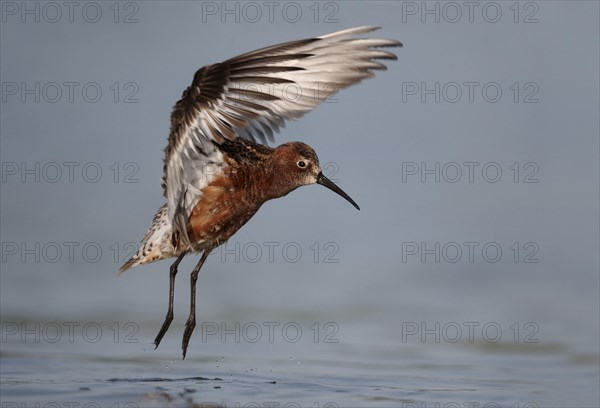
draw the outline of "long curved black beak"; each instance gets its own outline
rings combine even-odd
[[[349,202],[358,210],[360,209],[356,202],[334,183],[330,180],[324,176],[322,172],[319,172],[316,183],[324,186],[346,199]]]

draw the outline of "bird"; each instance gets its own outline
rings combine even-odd
[[[403,46],[397,40],[359,37],[381,27],[364,26],[347,29],[316,37],[292,41],[255,50],[224,61],[204,66],[196,71],[191,84],[174,106],[171,115],[171,125],[163,163],[162,189],[166,202],[155,215],[137,251],[120,269],[121,273],[135,266],[170,258],[176,258],[170,267],[168,312],[153,345],[157,348],[173,320],[174,285],[179,265],[186,254],[203,253],[190,276],[190,312],[185,326],[181,348],[185,360],[190,338],[196,325],[196,284],[199,272],[212,250],[227,241],[253,216],[266,201],[282,197],[303,185],[320,184],[338,194],[359,210],[355,201],[322,173],[315,149],[302,142],[290,142],[274,147],[267,146],[288,120],[296,120],[342,89],[373,76],[375,71],[388,69],[380,60],[397,60],[397,55],[382,48]]]

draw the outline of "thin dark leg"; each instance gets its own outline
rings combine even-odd
[[[156,349],[161,341],[164,335],[167,331],[173,319],[174,288],[175,281],[175,277],[177,273],[177,268],[179,264],[187,252],[185,252],[178,256],[175,262],[171,265],[170,270],[170,281],[169,302],[168,311],[165,319],[159,332],[154,341],[155,347]]]
[[[183,339],[182,341],[183,359],[185,359],[186,354],[189,341],[196,325],[195,315],[196,293],[196,285],[198,273],[206,260],[212,249],[213,248],[207,248],[204,252],[200,260],[194,269],[191,274],[191,297],[190,314],[186,323]]]

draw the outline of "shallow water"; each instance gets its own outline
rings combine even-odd
[[[8,318],[3,320],[2,367],[2,406],[27,406],[75,403],[91,406],[147,407],[162,406],[247,406],[329,407],[354,406],[454,407],[459,406],[514,407],[593,406],[598,402],[598,353],[579,351],[565,342],[541,341],[546,334],[543,330],[518,342],[513,341],[510,325],[496,322],[487,326],[511,332],[496,343],[491,328],[485,338],[474,328],[472,342],[464,324],[462,338],[457,341],[456,321],[438,329],[431,323],[427,336],[413,335],[415,326],[411,324],[381,326],[340,321],[328,324],[303,320],[256,322],[227,320],[199,323],[185,361],[180,358],[179,339],[183,327],[175,323],[158,349],[149,344],[159,325],[108,321],[39,323],[14,319],[25,324],[15,332]],[[287,334],[278,329],[287,324]]]

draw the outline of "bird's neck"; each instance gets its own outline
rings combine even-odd
[[[269,200],[279,198],[286,195],[296,188],[290,188],[290,183],[288,179],[288,175],[281,171],[281,168],[271,161],[267,160],[258,164],[257,171],[253,172],[256,176],[254,181],[250,192],[261,204]]]

